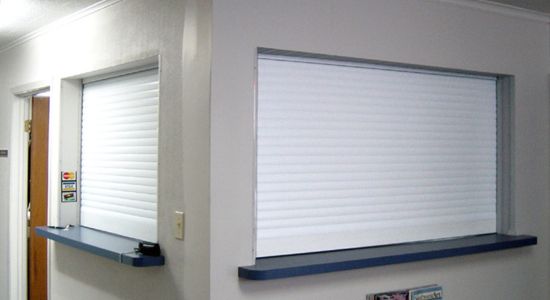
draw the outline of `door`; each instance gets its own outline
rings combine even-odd
[[[29,300],[47,300],[47,243],[45,238],[39,237],[35,234],[33,228],[37,226],[43,226],[47,224],[47,206],[48,146],[49,97],[32,97],[32,111],[30,131],[29,172],[29,207],[30,214],[29,223],[30,229],[28,255],[28,284]]]

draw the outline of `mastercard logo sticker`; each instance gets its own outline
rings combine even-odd
[[[76,180],[76,176],[75,172],[63,172],[62,175],[63,180]]]

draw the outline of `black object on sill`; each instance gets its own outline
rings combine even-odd
[[[238,267],[239,277],[252,280],[266,280],[347,270],[410,262],[480,253],[528,246],[537,244],[537,236],[521,235],[516,236],[500,234],[483,235],[443,240],[430,241],[383,246],[352,249],[315,253],[260,258],[256,259],[255,265]]]
[[[34,229],[37,235],[47,238],[68,246],[97,255],[116,261],[120,263],[137,267],[159,266],[164,265],[164,256],[160,255],[160,248],[156,243],[156,249],[149,253],[159,254],[155,256],[143,254],[138,251],[140,241],[138,240],[101,231],[81,226],[71,226],[62,227],[46,226],[35,227]]]
[[[137,251],[144,255],[153,256],[160,256],[160,247],[158,243],[153,243],[141,241],[138,245]]]

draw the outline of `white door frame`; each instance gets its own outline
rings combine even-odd
[[[9,215],[9,300],[27,300],[27,286],[28,282],[27,273],[27,217],[28,177],[28,148],[29,134],[25,132],[24,121],[30,118],[31,108],[30,100],[33,94],[49,89],[49,83],[43,82],[39,82],[12,89],[13,98],[12,105],[11,135],[10,144],[10,158]],[[49,274],[49,256],[48,254],[47,265]]]

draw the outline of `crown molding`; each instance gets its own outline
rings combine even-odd
[[[531,10],[485,0],[436,0],[443,3],[448,3],[459,6],[471,8],[483,11],[491,12],[513,17],[526,19],[539,22],[550,23],[550,14],[547,14]],[[0,48],[0,53],[4,52],[55,29],[71,23],[122,1],[123,0],[102,0],[90,6],[70,15],[60,19],[27,34]]]
[[[103,0],[76,12],[65,17],[59,19],[34,31],[31,32],[15,40],[0,48],[0,53],[7,51],[37,37],[59,28],[67,25],[80,19],[104,9],[122,1],[123,0]]]
[[[453,4],[459,6],[471,8],[479,10],[484,11],[495,13],[507,16],[519,18],[546,23],[550,23],[550,14],[546,14],[541,12],[536,11],[517,7],[510,5],[494,2],[486,0],[437,0],[440,2]]]

